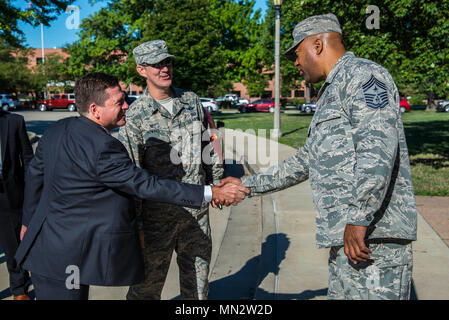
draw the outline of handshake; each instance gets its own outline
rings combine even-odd
[[[238,178],[232,177],[228,177],[222,180],[217,186],[212,186],[212,202],[211,200],[212,207],[216,208],[223,205],[227,206],[232,205],[236,205],[245,199],[245,195],[246,196],[250,194],[250,190],[244,187],[243,186],[241,180]]]

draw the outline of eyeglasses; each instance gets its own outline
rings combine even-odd
[[[150,66],[154,68],[161,69],[164,67],[168,67],[172,66],[172,60],[171,58],[167,58],[155,64],[150,64],[144,63],[140,64],[145,67]]]

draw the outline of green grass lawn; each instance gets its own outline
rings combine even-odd
[[[449,196],[449,114],[421,111],[412,111],[403,115],[403,120],[410,158],[415,195]],[[307,136],[307,130],[313,115],[299,114],[281,114],[281,130],[283,135],[278,142],[297,148],[304,144]],[[223,121],[226,128],[245,130],[251,128],[255,130],[260,129],[273,129],[273,114],[265,113],[238,114],[226,114],[214,115],[214,119]]]

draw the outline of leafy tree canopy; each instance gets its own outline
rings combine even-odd
[[[30,70],[25,67],[28,62],[27,55],[30,51],[26,50],[21,50],[10,46],[4,43],[4,41],[0,40],[0,88],[3,93],[16,93],[24,90],[28,90],[27,86],[30,80]]]
[[[159,39],[166,41],[170,52],[175,55],[174,85],[192,90],[202,95],[213,95],[227,87],[227,83],[252,77],[261,71],[261,48],[258,40],[260,36],[259,11],[254,12],[254,0],[239,1],[227,0],[126,0],[122,1],[112,1],[105,7],[81,23],[80,40],[68,48],[71,58],[69,64],[70,73],[79,76],[89,71],[102,71],[116,75],[126,83],[133,83],[144,85],[144,79],[136,73],[132,49],[144,41]]]
[[[343,1],[321,0],[284,0],[282,6],[281,29],[281,52],[285,52],[291,45],[293,40],[291,34],[296,24],[309,16],[328,13],[334,13],[338,18],[342,27],[344,45],[347,50],[354,52],[357,56],[375,61],[388,69],[394,78],[400,91],[404,95],[426,94],[430,102],[434,97],[439,98],[448,97],[449,93],[449,32],[449,2],[445,0],[430,1],[422,0],[365,0]],[[271,66],[274,61],[273,55],[268,53],[273,52],[274,40],[274,8],[270,1],[269,8],[262,26],[262,44],[264,61],[267,66]],[[298,79],[299,75],[290,61],[282,57],[281,62],[282,86],[295,87],[295,82],[291,79]],[[372,13],[365,13],[369,5],[376,5],[379,9],[379,29],[368,29],[366,21]]]
[[[24,40],[24,35],[18,26],[19,20],[33,26],[37,26],[41,23],[46,26],[60,14],[66,10],[66,7],[74,2],[74,0],[35,0],[29,1],[27,6],[22,1],[0,0],[0,38],[6,43],[15,47],[21,46]]]

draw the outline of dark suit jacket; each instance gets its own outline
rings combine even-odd
[[[1,150],[2,171],[3,183],[7,197],[9,201],[9,207],[14,214],[20,214],[23,202],[24,182],[24,177],[25,171],[33,156],[33,151],[27,135],[24,119],[21,115],[0,111],[0,128]],[[0,208],[3,206],[0,203]]]
[[[69,275],[66,271],[67,267],[73,265],[78,267],[80,272],[80,283],[90,285],[117,286],[137,284],[144,279],[143,265],[134,212],[133,197],[166,202],[184,206],[201,207],[204,195],[204,187],[199,185],[190,185],[169,180],[161,180],[144,170],[138,168],[132,163],[124,146],[103,128],[85,117],[61,119],[46,131],[37,148],[35,157],[31,163],[26,178],[23,223],[28,229],[16,254],[17,263],[23,263],[25,269],[50,278],[65,281]]]

